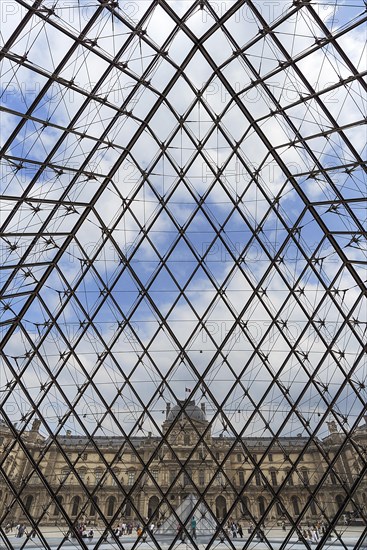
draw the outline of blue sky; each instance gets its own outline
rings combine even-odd
[[[194,42],[180,30],[167,47],[168,54],[150,66],[156,51],[166,40],[174,23],[160,6],[143,22],[144,40],[130,32],[150,3],[123,5],[124,22],[105,10],[61,69],[58,78],[31,111],[30,116],[4,153],[2,191],[5,216],[16,206],[16,197],[22,197],[22,205],[6,226],[8,236],[3,239],[3,280],[9,296],[1,313],[4,322],[17,316],[51,261],[58,260],[38,296],[28,308],[5,348],[4,373],[12,380],[12,369],[27,366],[23,379],[40,407],[67,409],[61,387],[72,403],[78,403],[78,387],[90,376],[94,380],[76,408],[78,412],[112,403],[121,384],[129,382],[115,406],[139,413],[143,404],[152,397],[152,420],[146,419],[146,429],[160,419],[165,400],[173,400],[168,388],[163,396],[153,397],[164,376],[181,399],[187,386],[201,385],[193,366],[205,378],[209,412],[214,406],[209,393],[222,404],[229,417],[240,430],[254,405],[242,395],[244,386],[258,402],[277,372],[281,383],[291,388],[291,399],[316,421],[344,379],[344,371],[354,367],[356,379],[364,381],[366,365],[357,361],[364,335],[367,308],[358,286],[333,246],[337,242],[362,281],[364,272],[366,247],[360,230],[366,220],[365,202],[331,208],[336,199],[364,199],[367,182],[357,159],[365,156],[365,127],[359,124],[367,110],[360,83],[353,79],[347,87],[332,87],[352,73],[335,45],[315,49],[315,39],[325,35],[306,8],[277,25],[276,36],[259,37],[259,20],[243,6],[225,25],[232,38],[219,30],[203,45],[213,61],[211,65],[199,51],[187,65],[153,117],[148,114]],[[96,9],[96,4],[56,6],[58,30],[34,16],[10,50],[16,55],[27,53],[28,67],[20,66],[16,59],[3,59],[2,112],[2,144],[21,120],[13,111],[25,114],[74,41],[64,33],[78,34]],[[327,26],[334,30],[349,24],[362,10],[339,3],[314,7]],[[359,25],[338,40],[359,72],[365,70],[364,37]],[[262,409],[277,426],[291,406],[276,384],[268,393]],[[353,421],[363,402],[348,387],[339,396],[337,405]],[[208,11],[194,13],[187,21],[187,28],[201,37],[215,21]],[[253,2],[269,24],[288,13],[280,3]],[[6,402],[16,420],[21,416],[16,406],[29,410],[31,403],[21,386]],[[2,38],[5,43],[25,12],[14,0]],[[327,399],[313,387],[301,398],[302,386],[316,369],[318,382],[332,387]],[[38,387],[50,380],[50,372],[56,374],[60,385],[43,398]],[[112,59],[124,45],[121,61],[128,66],[111,69],[97,88]],[[307,82],[317,90],[332,88],[320,99],[296,100],[311,93]],[[248,433],[260,433],[265,427],[256,419],[248,425]],[[278,70],[285,61],[284,47],[298,64]],[[179,15],[191,2],[168,2]],[[343,136],[333,130],[332,118],[340,125],[349,125]],[[233,3],[212,4],[214,11],[227,10]],[[235,41],[244,51],[243,57],[233,56]],[[76,117],[90,91],[96,95]],[[295,417],[288,433],[299,432],[299,422]],[[359,322],[343,328],[343,315]],[[268,273],[269,261],[277,255],[277,265]],[[287,343],[279,326],[288,323]],[[214,75],[213,64],[223,65],[219,75]],[[239,94],[233,100],[225,82]],[[24,263],[10,283],[15,265]],[[126,147],[137,133],[139,137],[126,153]],[[109,433],[116,429],[106,421],[103,427]],[[260,74],[266,85],[253,83]],[[314,329],[323,320],[325,332]],[[29,161],[20,167],[17,156]],[[176,133],[180,117],[186,122]],[[273,113],[282,106],[286,115]],[[271,150],[259,136],[261,130]],[[95,325],[86,329],[90,317]],[[325,138],[319,133],[330,129]],[[201,389],[194,397],[201,400]]]

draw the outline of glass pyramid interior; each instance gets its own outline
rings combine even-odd
[[[166,0],[5,0],[1,6],[1,319],[0,430],[0,540],[5,549],[25,544],[4,527],[15,518],[23,518],[42,548],[61,547],[67,538],[52,543],[44,526],[55,519],[71,533],[91,508],[99,520],[93,543],[103,549],[107,537],[113,546],[130,548],[149,543],[149,548],[176,547],[179,529],[168,536],[155,531],[126,542],[113,531],[130,506],[131,518],[145,529],[152,523],[173,518],[194,548],[239,547],[227,526],[236,517],[246,531],[240,547],[286,548],[312,516],[323,522],[317,548],[326,548],[332,539],[345,549],[343,518],[354,517],[361,523],[357,544],[361,544],[367,517],[366,432],[366,252],[367,202],[366,167],[366,3],[362,1]],[[286,496],[311,451],[322,457],[288,502]],[[213,531],[196,540],[190,524],[192,514],[209,516]],[[50,456],[60,456],[67,470],[62,477],[52,478]],[[181,514],[175,495],[181,491],[191,500],[190,517]],[[192,435],[186,455],[178,445],[180,429]],[[85,462],[87,454],[98,459],[101,474],[91,482],[95,466]],[[153,511],[139,506],[146,494],[156,497]],[[174,472],[168,483],[157,483],[158,469]],[[269,528],[279,526],[279,519],[287,525],[282,539]],[[67,490],[80,498],[72,508],[66,505]],[[31,506],[30,495],[42,493],[42,505]],[[128,448],[135,473],[121,459]],[[80,532],[74,534],[76,546],[88,547]],[[273,456],[277,481],[266,473]],[[147,454],[140,449],[153,440],[156,451]],[[212,471],[203,484],[196,471]],[[219,516],[212,504],[227,501]],[[114,503],[103,491],[110,482]],[[222,437],[224,452],[212,450]],[[300,549],[313,545],[301,537]],[[326,494],[338,496],[329,506]],[[69,452],[73,440],[78,452]]]

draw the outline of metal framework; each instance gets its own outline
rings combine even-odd
[[[182,520],[169,496],[183,473],[190,478],[196,513],[203,504],[208,511],[212,481],[200,488],[191,471],[198,451],[210,457],[225,489],[234,496],[205,547],[216,548],[221,530],[228,548],[236,544],[224,529],[251,488],[256,475],[261,475],[266,506],[245,516],[257,527],[271,522],[273,506],[282,502],[282,492],[312,447],[323,458],[324,471],[306,490],[327,525],[317,547],[322,549],[347,510],[356,512],[364,526],[367,512],[361,491],[366,477],[365,447],[355,439],[366,412],[366,213],[366,2],[296,0],[292,2],[181,0],[7,0],[1,3],[1,320],[1,425],[12,433],[0,458],[0,470],[7,499],[0,516],[0,534],[6,549],[14,544],[4,526],[19,508],[46,549],[51,546],[42,528],[64,485],[54,486],[42,464],[50,451],[61,454],[83,495],[84,505],[75,518],[60,504],[62,519],[71,531],[100,492],[105,476],[112,475],[119,492],[118,511],[110,518],[97,503],[101,532],[96,549],[108,533],[117,547],[123,544],[111,531],[129,501],[138,520],[144,527],[153,520],[144,516],[135,499],[147,480],[178,523]],[[92,488],[79,473],[83,453],[71,459],[64,437],[69,430],[98,455],[105,474]],[[158,451],[177,464],[177,475],[166,488],[157,483],[151,469],[157,455],[142,456],[139,445],[152,432]],[[115,466],[127,444],[135,454],[140,473],[128,488],[115,473]],[[281,450],[288,473],[277,487],[263,473],[268,454]],[[249,479],[238,486],[227,466],[239,447],[253,468]],[[183,461],[172,438],[184,417],[197,439]],[[47,497],[42,512],[33,515],[24,498],[35,478]],[[307,505],[295,517],[294,510],[282,509],[289,529],[280,547],[285,547],[308,516]],[[336,476],[341,496],[337,510],[327,511],[323,498],[331,474]],[[188,412],[194,400],[204,402],[208,423],[202,430]],[[18,480],[7,459],[17,451],[28,465]],[[354,471],[344,478],[336,466],[345,455],[353,457]],[[282,445],[301,434],[299,453],[291,460]],[[162,414],[170,403],[181,412],[163,431]],[[208,435],[231,442],[219,458],[210,445]],[[322,442],[328,438],[327,421],[339,438],[331,453]],[[44,436],[41,452],[33,451],[32,425]],[[254,456],[253,440],[265,441],[265,452]],[[106,437],[116,452],[112,461],[106,459]],[[242,545],[248,549],[259,534],[255,528]],[[152,535],[150,546],[160,548],[159,536]],[[182,526],[195,547],[186,520]],[[264,532],[268,547],[275,544]],[[78,545],[87,546],[78,534]]]

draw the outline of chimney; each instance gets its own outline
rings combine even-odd
[[[171,405],[168,401],[166,404],[166,418],[167,420],[171,407]]]
[[[205,415],[206,410],[205,412],[205,403],[202,402],[201,405],[201,409]]]
[[[329,434],[338,433],[337,425],[335,421],[336,420],[331,420],[327,422],[326,422],[328,427],[329,433]]]
[[[38,432],[41,424],[41,422],[37,417],[33,422],[32,424],[31,431],[36,432]]]
[[[66,432],[66,436],[69,437],[70,437],[72,432],[70,431],[72,430],[67,430]]]

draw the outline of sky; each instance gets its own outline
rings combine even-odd
[[[366,176],[361,163],[366,156],[366,103],[362,80],[366,67],[366,37],[362,3],[316,2],[298,7],[286,2],[206,2],[202,10],[191,1],[167,1],[153,8],[152,2],[120,2],[114,11],[96,1],[43,1],[42,10],[30,16],[30,2],[3,1],[1,40],[8,50],[1,63],[2,230],[2,335],[4,339],[1,386],[5,416],[25,428],[36,414],[42,417],[44,431],[72,429],[75,433],[136,433],[139,423],[147,431],[159,432],[166,403],[189,397],[206,403],[208,416],[216,417],[211,430],[218,436],[229,423],[233,432],[258,435],[280,432],[284,437],[313,429],[319,438],[327,433],[325,421],[332,415],[342,430],[359,422],[365,406],[366,361],[363,351],[367,318],[366,296],[362,293],[366,280]],[[118,421],[106,412],[110,407]],[[150,414],[142,414],[148,403]]]

